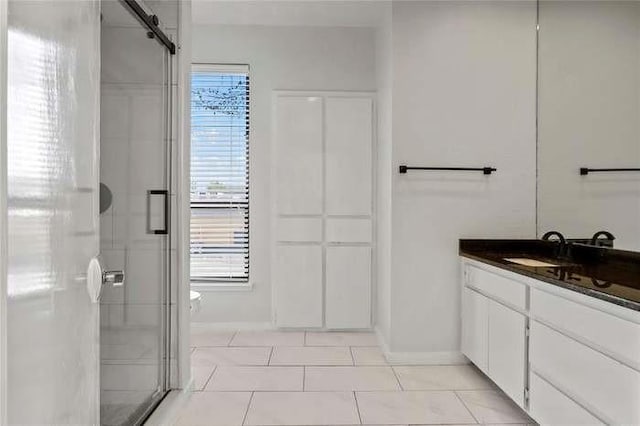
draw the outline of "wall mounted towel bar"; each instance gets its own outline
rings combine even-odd
[[[589,173],[598,172],[640,172],[640,168],[595,168],[597,169],[591,168],[580,168],[580,175],[588,175]]]
[[[415,167],[403,165],[399,165],[399,173],[404,174],[411,170],[419,170],[452,171],[481,171],[484,175],[489,175],[493,172],[497,171],[497,169],[492,167],[470,168],[464,167]]]

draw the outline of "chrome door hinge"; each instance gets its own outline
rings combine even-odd
[[[525,335],[526,337],[530,337],[530,326],[528,325],[526,325],[525,330]]]
[[[529,390],[530,389],[526,388],[524,390],[524,400],[525,406],[528,406],[530,395]]]

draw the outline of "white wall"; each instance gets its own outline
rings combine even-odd
[[[376,31],[376,70],[378,91],[377,116],[378,131],[377,136],[377,170],[376,203],[377,207],[376,234],[377,239],[376,262],[376,305],[375,326],[384,341],[389,341],[391,328],[391,258],[392,254],[391,237],[392,183],[393,172],[392,149],[392,86],[393,82],[391,2],[385,2],[387,17]]]
[[[640,3],[636,2],[544,2],[540,4],[539,121],[539,233],[555,229],[572,238],[589,237],[598,230],[607,229],[616,235],[615,247],[640,251],[640,175],[636,173],[610,173],[579,176],[579,168],[640,167],[640,27]]]
[[[509,2],[393,2],[392,57],[393,177],[391,223],[391,256],[390,339],[386,344],[392,353],[424,353],[425,360],[459,360],[460,294],[457,248],[459,238],[480,237],[530,238],[535,236],[535,40],[536,2]],[[398,164],[422,166],[494,166],[499,170],[491,176],[474,173],[411,172],[405,175],[397,174]]]
[[[375,60],[375,37],[373,29],[359,28],[237,26],[197,25],[193,28],[193,63],[241,63],[250,65],[251,81],[251,107],[250,171],[251,177],[250,222],[250,278],[254,289],[247,291],[221,291],[203,292],[202,309],[191,318],[196,322],[257,323],[271,322],[270,244],[270,229],[271,187],[270,176],[272,101],[272,90],[342,90],[367,91],[376,89]]]

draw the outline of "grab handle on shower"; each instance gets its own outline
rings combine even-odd
[[[169,228],[169,195],[168,190],[147,190],[147,223],[148,233],[159,235],[167,235]],[[164,198],[164,224],[162,229],[155,229],[151,228],[151,196],[162,195]]]

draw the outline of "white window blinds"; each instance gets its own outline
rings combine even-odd
[[[243,65],[194,65],[192,70],[191,103],[191,214],[190,240],[191,254],[191,282],[229,281],[234,282],[248,282],[249,265],[249,68]]]

